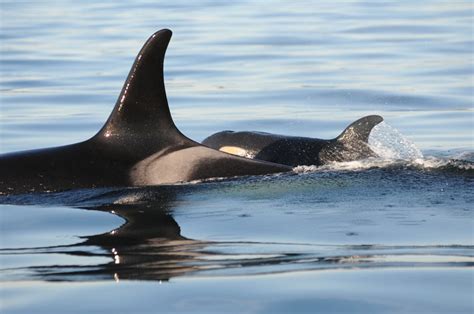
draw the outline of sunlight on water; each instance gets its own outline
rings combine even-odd
[[[416,145],[404,136],[395,128],[384,122],[383,122],[375,126],[370,135],[369,140],[369,144],[372,150],[380,157],[384,159],[403,160],[414,160],[423,158],[423,154],[416,146]]]

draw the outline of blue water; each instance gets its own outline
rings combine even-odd
[[[294,174],[224,180],[185,185],[120,189],[100,189],[0,197],[0,309],[1,313],[128,312],[274,313],[357,312],[363,313],[424,312],[473,312],[474,278],[473,170],[474,154],[473,4],[469,1],[328,2],[176,1],[166,3],[101,1],[1,1],[0,12],[0,153],[73,143],[93,136],[109,115],[137,52],[150,34],[164,27],[174,31],[165,62],[165,79],[172,116],[182,132],[196,141],[223,129],[261,131],[322,138],[336,137],[349,123],[366,114],[382,114],[386,125],[377,131],[386,152],[393,148],[402,160],[388,158],[316,167],[299,167]],[[394,141],[394,128],[403,135],[403,142]]]

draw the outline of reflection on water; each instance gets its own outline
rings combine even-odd
[[[39,311],[60,313],[74,306],[73,312],[95,311],[144,312],[156,309],[166,312],[261,312],[275,313],[326,311],[358,312],[451,311],[469,312],[472,308],[472,271],[474,264],[474,248],[470,236],[472,232],[472,169],[438,167],[434,170],[410,166],[408,162],[375,168],[340,170],[336,168],[294,175],[244,178],[198,184],[141,188],[67,191],[61,193],[0,196],[0,202],[14,204],[0,207],[0,273],[2,305],[6,309],[29,313],[33,307]],[[65,204],[72,207],[50,207]]]
[[[374,206],[370,190],[361,187],[375,178],[393,172],[393,168],[383,168],[371,174],[357,174],[324,171],[305,174],[306,179],[290,176],[263,180],[259,178],[239,179],[240,189],[233,180],[206,184],[103,191],[88,190],[73,201],[89,214],[99,212],[111,213],[125,220],[121,226],[94,235],[82,236],[71,244],[46,246],[5,248],[0,250],[3,259],[23,256],[30,261],[16,264],[14,259],[2,268],[1,274],[4,280],[23,280],[38,279],[49,281],[145,280],[163,282],[179,276],[218,276],[272,274],[299,271],[317,270],[431,267],[474,267],[473,245],[452,242],[448,237],[438,245],[436,240],[424,244],[402,239],[416,236],[420,241],[422,233],[434,234],[436,223],[430,213],[416,213],[417,203],[411,212],[392,204],[398,197],[385,197],[387,205],[376,214],[370,208],[367,216],[361,208],[354,219],[344,220],[346,210],[352,211],[347,202],[352,203],[350,181],[358,180],[359,192],[369,193],[368,198],[359,199],[358,203]],[[256,232],[257,236],[246,239],[242,235],[236,240],[208,240],[206,235],[194,238],[187,236],[201,222],[209,231],[230,228],[223,233]],[[277,199],[290,201],[282,209],[261,213],[256,209],[245,211],[246,206],[257,206],[256,200],[276,191],[281,194]],[[283,220],[299,222],[303,238],[299,239],[296,233],[283,237],[283,241],[258,240],[270,228],[273,239],[280,231]],[[417,227],[412,234],[399,235],[400,241],[393,243],[390,233],[373,240],[370,234],[372,228],[389,228],[393,234],[407,231],[407,226]],[[322,192],[321,183],[333,191],[332,185],[338,186],[339,200],[329,205],[317,195],[315,200],[312,191]],[[376,195],[385,191],[384,184],[388,187],[405,184],[407,178],[400,174],[397,178],[380,180]],[[453,189],[462,176],[457,175],[447,181],[450,185],[444,185],[447,195],[458,199],[452,203],[464,206]],[[226,222],[221,220],[233,212],[232,205],[237,198],[241,200],[241,208],[237,210],[238,217]],[[428,193],[422,181],[430,179],[431,174],[420,172],[417,179],[420,193]],[[320,219],[309,225],[301,224],[298,217],[309,214]],[[70,201],[69,196],[81,194],[73,191],[56,194],[59,202]],[[29,201],[51,202],[51,198],[42,199],[42,195],[31,195]],[[29,200],[21,195],[3,199],[23,203]],[[294,204],[286,192],[298,193],[299,205]],[[442,196],[429,202],[440,207],[445,200]],[[318,200],[321,204],[313,204],[305,215],[307,204]],[[459,217],[469,217],[469,212],[461,209]],[[192,227],[182,228],[175,217]],[[369,232],[369,242],[365,242],[362,234]],[[327,238],[327,231],[341,234]],[[464,234],[465,227],[457,230],[460,235]],[[33,256],[43,256],[40,263]],[[332,206],[329,214],[324,206]],[[468,175],[465,182],[472,185]],[[452,240],[459,236],[452,232]],[[322,229],[315,233],[310,228]],[[341,227],[333,225],[338,220]],[[329,199],[335,199],[326,193]]]
[[[353,269],[397,267],[474,267],[473,246],[456,245],[452,246],[398,246],[376,245],[329,245],[297,243],[231,242],[215,242],[194,240],[183,237],[179,226],[168,209],[152,204],[145,205],[118,205],[99,208],[94,210],[109,211],[127,220],[122,226],[106,233],[84,237],[83,241],[70,245],[30,248],[2,249],[0,255],[51,255],[51,265],[35,265],[34,262],[28,266],[7,268],[2,270],[3,280],[22,280],[39,279],[47,281],[64,281],[133,280],[167,281],[174,277],[186,275],[203,275],[207,276],[263,274],[315,270]],[[70,255],[80,262],[80,258],[106,257],[107,262],[96,264],[91,263],[59,265],[54,263],[56,255]]]

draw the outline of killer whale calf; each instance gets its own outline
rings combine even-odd
[[[382,117],[377,115],[370,115],[362,118],[352,123],[336,138],[328,140],[305,137],[289,136],[260,132],[254,132],[244,131],[240,132],[228,131],[224,131],[213,134],[202,141],[203,144],[211,148],[236,155],[295,167],[301,165],[315,165],[319,166],[331,162],[337,162],[358,160],[378,156],[370,148],[368,144],[368,140],[370,133],[375,126],[384,120]]]
[[[165,53],[172,34],[170,30],[164,29],[153,34],[144,45],[136,58],[113,110],[106,123],[96,135],[86,141],[65,146],[18,152],[4,154],[0,156],[0,194],[18,194],[30,192],[42,192],[84,188],[152,185],[176,183],[218,177],[230,177],[246,175],[258,175],[291,171],[291,167],[273,163],[242,158],[206,147],[184,136],[176,127],[171,116],[166,96],[163,73],[163,65]]]

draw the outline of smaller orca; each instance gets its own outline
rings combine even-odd
[[[165,29],[152,34],[137,56],[115,106],[107,122],[97,134],[84,142],[58,147],[11,153],[0,155],[0,194],[19,194],[29,192],[43,192],[85,188],[154,185],[193,181],[217,177],[229,177],[249,175],[258,175],[291,171],[292,167],[238,157],[212,149],[193,141],[182,134],[175,125],[172,119],[166,96],[163,73],[163,65],[165,53],[172,34],[170,30]]]
[[[377,115],[372,115],[361,118],[349,125],[339,136],[334,139],[328,140],[313,138],[280,135],[261,132],[254,132],[244,131],[240,132],[228,131],[224,131],[213,134],[205,139],[202,144],[221,151],[249,158],[261,160],[295,167],[301,165],[315,165],[319,166],[331,162],[337,162],[358,160],[377,156],[368,145],[368,139],[372,128],[384,120],[382,117]]]

